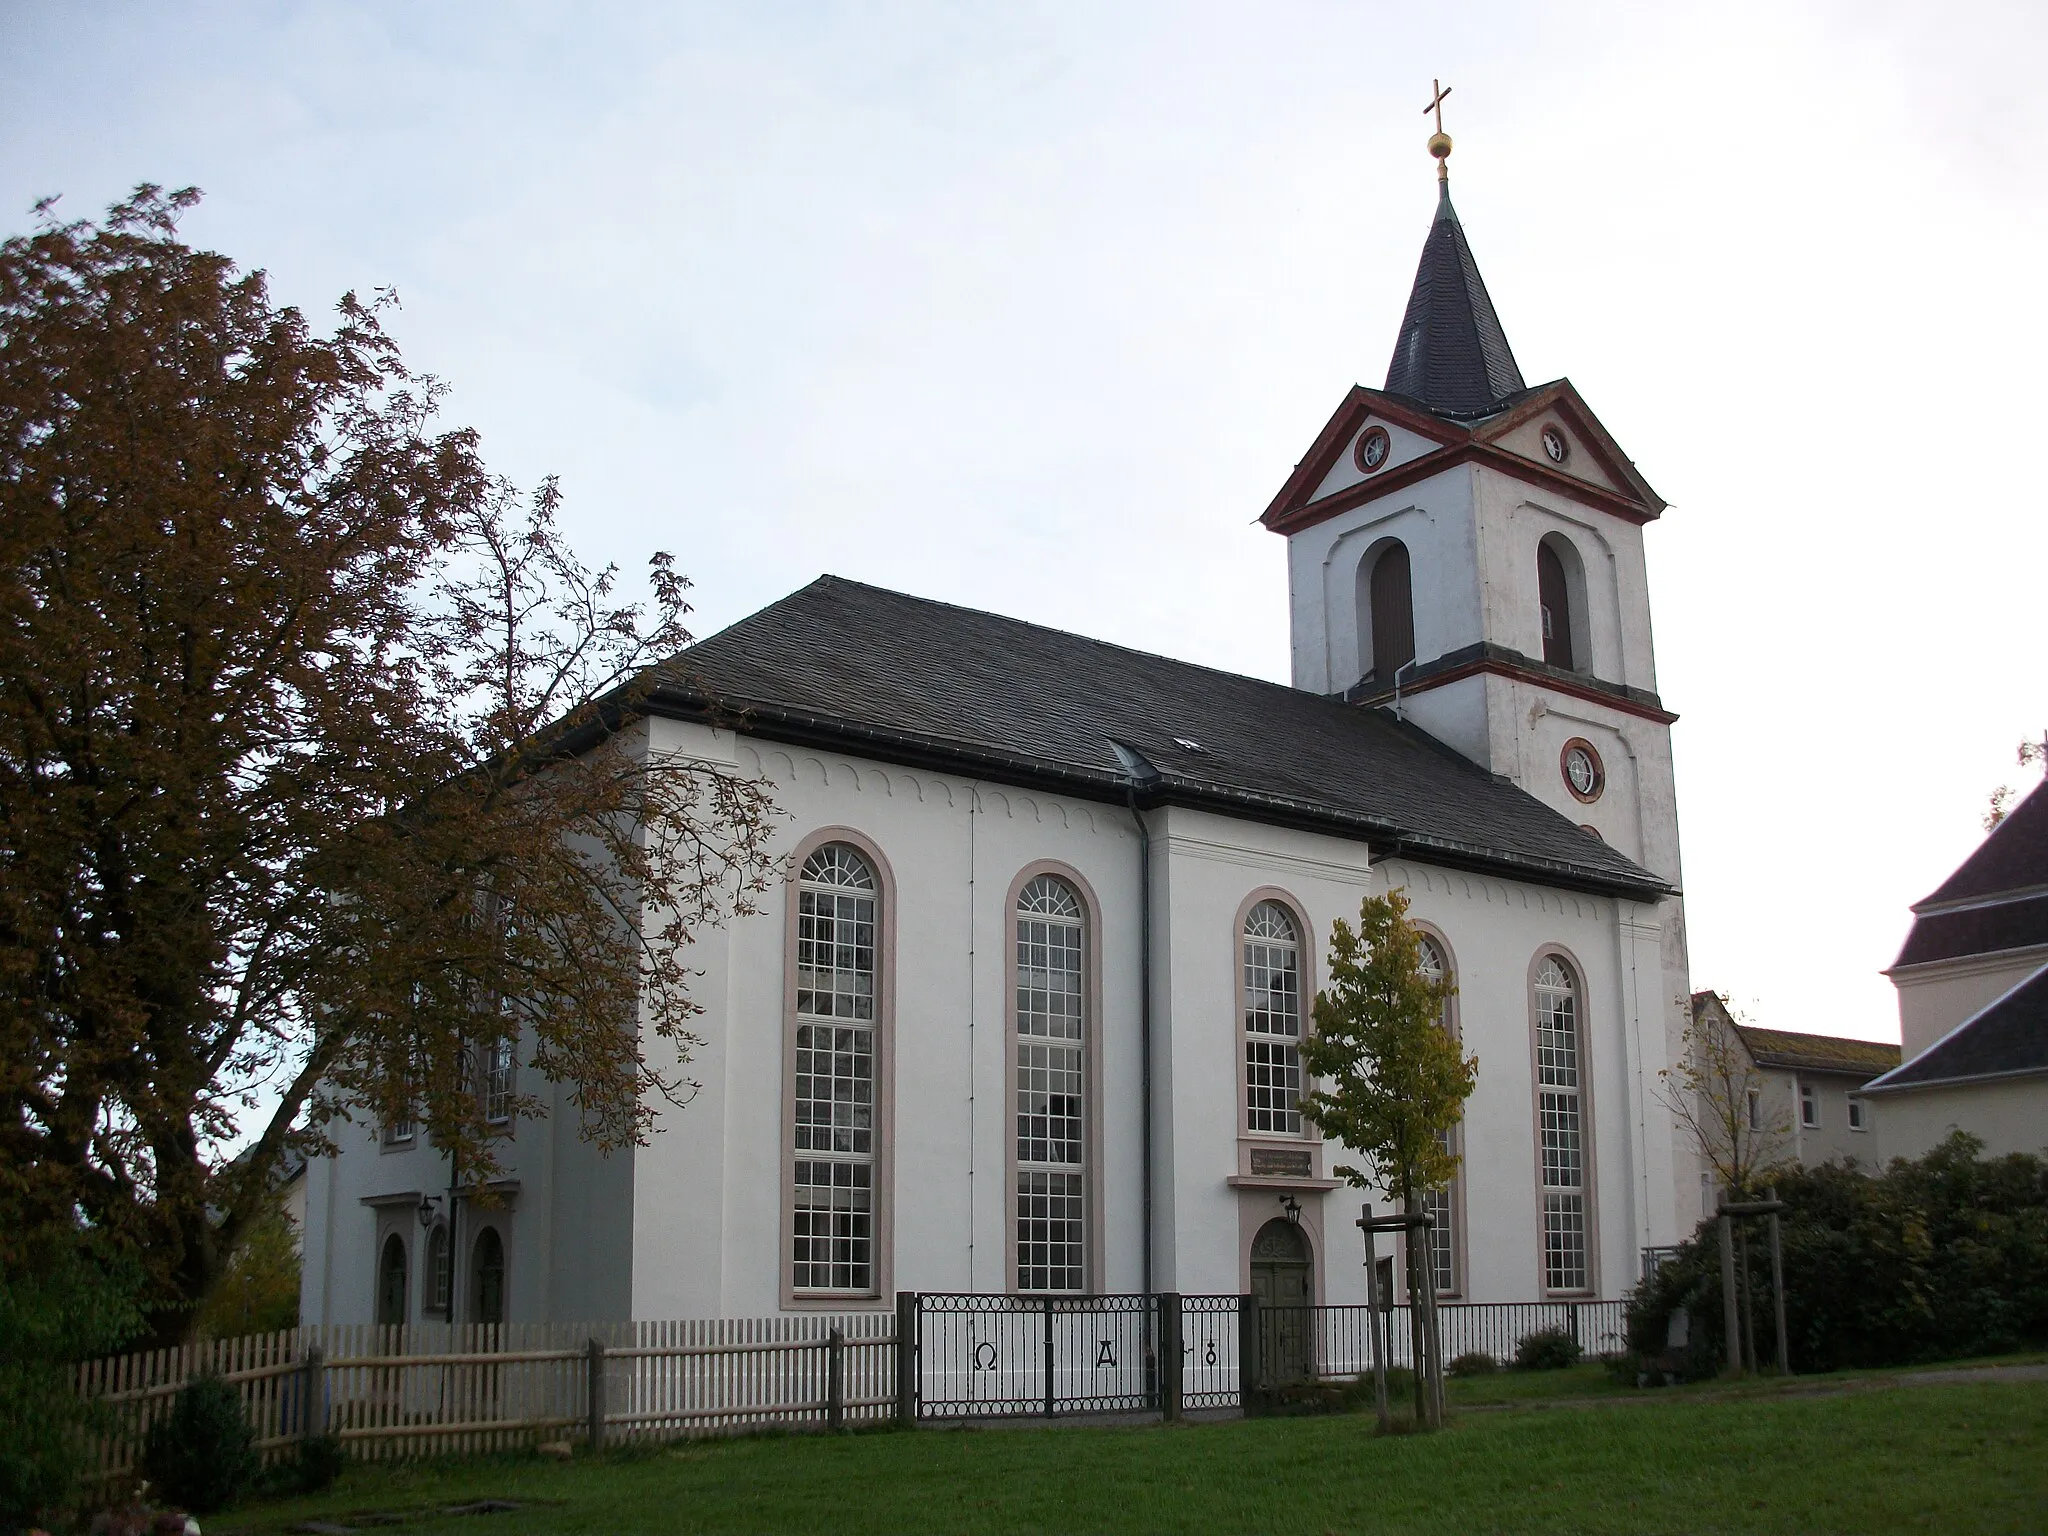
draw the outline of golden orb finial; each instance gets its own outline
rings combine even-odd
[[[1428,153],[1438,161],[1440,180],[1447,181],[1447,162],[1453,147],[1453,139],[1443,130],[1442,117],[1443,100],[1451,93],[1450,88],[1443,87],[1440,81],[1433,80],[1433,97],[1431,103],[1424,108],[1425,115],[1435,113],[1436,129],[1427,142]]]

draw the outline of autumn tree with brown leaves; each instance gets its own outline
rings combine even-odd
[[[688,1097],[690,934],[751,908],[768,875],[770,807],[756,783],[651,749],[639,707],[654,662],[684,646],[685,583],[664,554],[649,561],[650,605],[623,600],[614,570],[583,567],[557,531],[554,484],[525,499],[484,467],[474,433],[437,426],[442,387],[407,368],[383,323],[391,301],[342,299],[331,335],[271,299],[264,277],[181,241],[176,224],[198,196],[143,187],[99,223],[53,221],[0,247],[0,1164],[0,1259],[23,1263],[32,1237],[74,1231],[143,1256],[155,1335],[178,1338],[221,1279],[287,1148],[320,1151],[337,1116],[414,1121],[475,1180],[488,1179],[501,1133],[478,1102],[477,1063],[505,1042],[566,1094],[585,1136],[611,1150],[645,1138],[658,1105]]]

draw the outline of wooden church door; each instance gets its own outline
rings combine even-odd
[[[1301,1380],[1313,1374],[1310,1348],[1313,1298],[1311,1255],[1306,1237],[1295,1222],[1279,1217],[1263,1225],[1253,1240],[1250,1263],[1251,1293],[1259,1299],[1261,1314],[1261,1349],[1264,1380],[1269,1384]]]

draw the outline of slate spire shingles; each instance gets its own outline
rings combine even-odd
[[[1438,207],[1423,253],[1384,386],[1387,392],[1411,398],[1440,416],[1467,419],[1489,415],[1526,388],[1449,196],[1447,181],[1442,183]]]

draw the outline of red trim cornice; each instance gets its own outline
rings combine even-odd
[[[1287,535],[1306,529],[1350,509],[1464,463],[1477,463],[1600,509],[1635,524],[1645,524],[1658,516],[1637,500],[1589,482],[1566,475],[1486,443],[1469,441],[1418,457],[1283,515],[1268,514],[1262,520],[1271,531]]]
[[[1403,686],[1402,695],[1408,698],[1475,675],[1490,674],[1527,683],[1585,701],[1599,704],[1625,714],[1666,725],[1678,721],[1677,714],[1588,685],[1576,684],[1551,672],[1518,665],[1496,657],[1482,657]],[[1368,708],[1393,699],[1393,689],[1355,701]]]

